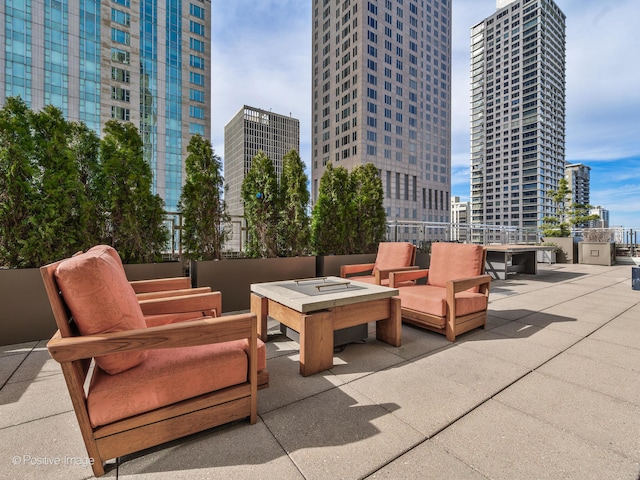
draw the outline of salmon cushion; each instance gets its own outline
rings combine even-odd
[[[118,375],[109,375],[96,367],[93,375],[87,399],[87,403],[90,420],[94,428],[109,423],[227,387],[248,382],[248,342],[247,339],[200,346],[152,350],[141,364]],[[266,351],[264,343],[258,340],[258,370],[266,369]]]
[[[373,275],[378,270],[387,270],[391,269],[411,266],[413,258],[414,247],[411,243],[403,242],[380,242],[373,270]]]
[[[432,244],[431,254],[428,278],[427,284],[445,288],[447,281],[452,280],[468,278],[481,275],[484,269],[483,260],[483,246],[479,245],[437,242]],[[472,291],[478,291],[477,286]]]
[[[95,249],[76,255],[60,263],[55,272],[56,281],[69,308],[81,335],[94,335],[146,328],[146,324],[136,296],[126,277],[122,267],[106,249]],[[144,360],[146,353],[137,351],[111,354],[95,358],[102,370],[113,375],[137,366]]]
[[[439,287],[428,285],[414,285],[399,289],[402,308],[423,312],[443,318],[441,326],[444,326],[444,318],[447,314],[446,293],[446,289]],[[467,291],[457,293],[455,298],[456,317],[486,310],[488,299],[484,294]]]

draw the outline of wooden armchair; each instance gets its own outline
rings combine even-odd
[[[370,275],[358,275],[354,280],[388,286],[389,282],[389,275],[391,271],[412,270],[420,268],[414,265],[416,257],[416,247],[410,243],[404,242],[380,242],[375,262],[376,263],[344,265],[340,266],[340,277],[347,278],[352,275],[370,272]]]
[[[190,277],[170,277],[146,280],[128,281],[135,292],[148,323],[162,322],[164,318],[157,316],[176,313],[182,314],[179,318],[174,318],[173,321],[182,320],[204,316],[220,316],[222,312],[221,292],[212,292],[210,287],[191,288],[191,281]],[[96,245],[86,252],[109,254],[118,266],[125,272],[119,253],[114,248],[107,245]],[[181,297],[170,300],[169,297]],[[168,299],[163,301],[155,299]]]
[[[204,317],[182,321],[165,312],[165,322],[157,321],[149,327],[141,305],[117,262],[104,250],[94,250],[41,268],[45,288],[59,329],[47,345],[51,356],[60,363],[88,454],[94,461],[92,468],[96,477],[104,474],[104,461],[246,417],[252,425],[257,420],[257,389],[269,385],[264,344],[257,339],[257,320],[254,314],[232,315],[220,318]],[[149,305],[162,303],[165,299],[149,299]],[[172,310],[166,306],[154,311]],[[177,297],[169,299],[175,304]]]
[[[401,314],[404,322],[432,330],[446,335],[447,340],[454,342],[457,335],[478,327],[484,327],[486,323],[488,300],[491,277],[484,274],[486,255],[484,246],[478,245],[436,242],[432,246],[430,268],[426,270],[418,270],[406,272],[395,272],[390,274],[390,287],[398,288],[401,301]],[[422,278],[427,278],[427,284],[417,284],[416,281]]]

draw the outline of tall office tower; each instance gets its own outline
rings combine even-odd
[[[497,0],[498,11],[471,28],[471,185],[472,223],[536,229],[541,225],[543,217],[554,215],[556,207],[548,195],[548,191],[557,189],[559,180],[563,177],[565,164],[565,15],[552,0]]]
[[[252,165],[252,159],[259,151],[263,151],[272,162],[279,180],[282,173],[282,160],[285,154],[292,150],[300,151],[300,125],[297,119],[246,105],[225,125],[224,136],[225,153],[224,160],[224,170],[225,182],[228,186],[228,190],[225,195],[228,213],[233,216],[241,216],[245,213],[240,190],[244,179]]]
[[[350,169],[359,164],[374,163],[379,170],[385,194],[384,203],[388,220],[450,222],[451,149],[451,0],[313,0],[313,31],[312,138],[311,193],[313,202],[317,197],[320,180],[329,163]],[[408,228],[404,240],[415,240],[417,229]]]
[[[175,212],[183,181],[183,162],[190,137],[195,133],[210,138],[210,26],[211,0],[191,0],[183,2],[175,0],[84,0],[73,2],[55,1],[51,2],[2,0],[0,7],[0,104],[4,104],[6,97],[20,96],[35,112],[50,104],[60,108],[68,120],[81,121],[99,134],[106,121],[113,119],[131,122],[138,127],[144,143],[144,153],[154,172],[154,191],[164,198],[167,210]]]

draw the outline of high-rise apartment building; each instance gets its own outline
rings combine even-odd
[[[470,238],[468,227],[467,227],[470,222],[470,202],[465,202],[461,201],[459,196],[456,196],[451,199],[451,222],[452,226],[451,231],[451,240],[466,243]]]
[[[262,150],[272,162],[279,181],[282,173],[283,157],[291,150],[300,151],[300,125],[297,119],[246,105],[225,125],[224,136],[225,153],[224,160],[224,170],[225,182],[228,186],[228,190],[225,195],[228,213],[233,216],[242,216],[244,212],[241,189],[244,178],[251,168],[253,157]]]
[[[7,97],[20,96],[30,108],[37,111],[49,104],[59,107],[67,120],[82,121],[99,134],[106,121],[113,119],[131,122],[138,127],[144,143],[144,153],[154,172],[154,191],[164,198],[167,210],[176,210],[183,180],[183,160],[190,137],[195,133],[210,138],[210,72],[211,0],[191,0],[182,2],[174,0],[85,0],[77,2],[0,1],[0,105]]]
[[[571,191],[571,203],[583,205],[587,205],[590,204],[590,167],[583,164],[573,164],[565,166],[565,176],[568,186]]]
[[[471,211],[472,223],[537,229],[541,224],[544,217],[554,215],[556,207],[548,195],[548,191],[557,189],[559,180],[563,177],[565,165],[565,15],[552,0],[497,0],[498,11],[471,28]]]
[[[590,209],[589,212],[590,215],[598,215],[599,219],[595,220],[590,220],[588,226],[590,228],[609,228],[610,224],[610,215],[609,210],[601,206],[597,206]]]
[[[379,170],[385,194],[384,203],[388,220],[450,222],[451,152],[451,0],[313,0],[313,47],[311,201],[317,198],[320,180],[328,163],[350,169],[359,164],[374,163]],[[414,240],[411,229],[407,229],[405,240]]]

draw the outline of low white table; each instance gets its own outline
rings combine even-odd
[[[307,376],[331,368],[333,364],[333,331],[376,321],[376,339],[394,346],[401,346],[401,311],[398,290],[337,277],[325,277],[321,278],[251,284],[251,311],[258,316],[258,336],[265,342],[267,338],[267,315],[300,334],[300,375]]]

